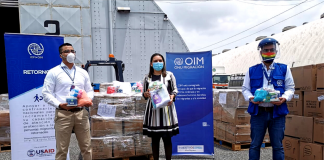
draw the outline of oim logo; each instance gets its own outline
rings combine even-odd
[[[30,45],[29,43],[28,49],[27,47],[28,52],[31,56],[33,55],[38,56],[42,55],[44,51],[44,48],[42,44],[41,45],[41,42],[39,46],[37,43],[31,43]]]

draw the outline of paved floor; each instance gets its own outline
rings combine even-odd
[[[215,156],[215,160],[247,160],[248,158],[248,150],[240,151],[232,151],[216,144],[214,146]],[[71,137],[70,150],[70,159],[73,160],[79,160],[79,155],[80,151],[74,134],[73,133]],[[270,148],[264,148],[266,149],[261,149],[261,160],[272,160],[272,149]],[[195,159],[204,160],[202,159],[208,160],[210,160],[203,156],[173,156],[172,159],[182,160],[189,159]],[[11,160],[11,152],[2,152],[4,153],[0,153],[0,160]],[[160,160],[165,160],[163,145],[163,143],[161,140],[160,155]],[[144,157],[140,157],[134,158],[136,157],[129,159],[132,160],[145,160],[145,158]],[[114,159],[117,160],[119,159]]]

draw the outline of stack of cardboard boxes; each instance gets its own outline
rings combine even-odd
[[[10,143],[10,124],[9,107],[8,94],[1,94],[0,97],[0,144],[6,144]]]
[[[295,84],[295,93],[291,102],[287,102],[290,114],[286,116],[286,122],[285,137],[283,142],[285,153],[285,159],[304,160],[323,160],[324,156],[323,148],[324,140],[324,81],[324,64],[316,64],[318,65],[313,65],[291,68]]]
[[[92,157],[95,159],[122,158],[135,156],[139,155],[143,155],[152,154],[151,145],[151,138],[143,135],[143,118],[145,107],[146,101],[143,99],[141,94],[135,94],[131,96],[124,94],[108,94],[101,92],[96,92],[93,101],[93,107],[90,108],[91,122],[91,127],[92,153]],[[104,115],[109,114],[109,117]]]
[[[251,143],[250,132],[250,115],[247,111],[248,106],[249,102],[245,101],[242,92],[239,90],[227,89],[222,90],[214,90],[213,116],[214,120],[214,136],[216,139],[226,141],[232,143]],[[264,140],[264,141],[269,143],[269,137],[267,133]]]

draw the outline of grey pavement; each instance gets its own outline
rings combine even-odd
[[[216,144],[214,146],[215,160],[247,160],[248,158],[248,150],[238,151],[232,151]],[[69,149],[70,153],[70,159],[73,160],[79,160],[79,155],[80,151],[77,142],[75,135],[76,134],[72,134],[71,136],[71,140]],[[270,148],[265,148],[261,149],[261,160],[272,160],[272,149]],[[172,159],[179,160],[191,159],[204,160],[210,160],[209,157],[199,156],[173,156]],[[11,160],[11,152],[3,152],[1,153],[0,154],[0,160]],[[165,156],[164,151],[163,142],[161,139],[160,154],[160,160],[165,160]],[[145,157],[133,157],[135,158],[130,158],[130,160],[145,160]],[[117,160],[119,159],[115,159],[113,160]]]

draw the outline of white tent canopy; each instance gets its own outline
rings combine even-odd
[[[274,61],[277,62],[286,64],[291,67],[303,66],[313,64],[324,63],[324,34],[323,30],[324,26],[324,18],[319,20],[315,21],[289,30],[272,36],[271,37],[279,41],[280,45],[280,50],[281,54],[280,58]],[[248,44],[214,56],[212,60],[213,66],[224,66],[226,73],[231,74],[242,73],[246,73],[249,67],[250,67],[261,62],[258,54],[257,47],[260,41],[255,41]]]

